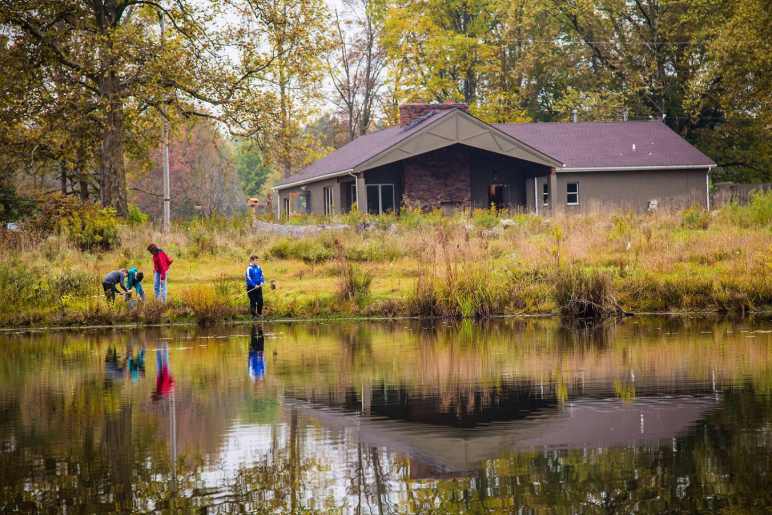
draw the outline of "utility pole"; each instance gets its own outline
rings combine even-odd
[[[170,201],[171,203],[169,160],[169,123],[165,112],[162,111],[163,120],[162,137],[162,156],[163,178],[163,217],[162,230],[165,234],[170,232],[171,224]],[[164,45],[164,38],[165,26],[164,13],[160,14],[160,22],[161,44]]]

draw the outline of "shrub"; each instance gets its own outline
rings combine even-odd
[[[182,304],[189,314],[196,318],[200,324],[205,325],[214,323],[234,314],[231,304],[217,294],[216,288],[210,285],[204,286],[195,286],[184,291],[181,296],[181,300]]]
[[[284,239],[280,240],[271,247],[268,252],[270,256],[279,259],[299,259],[309,264],[318,264],[332,259],[335,255],[333,244],[330,240],[321,240],[314,238],[305,238],[301,239]]]
[[[385,238],[380,240],[368,239],[361,242],[352,244],[344,249],[346,259],[359,262],[369,262],[392,261],[402,257],[405,253],[403,247],[393,243],[390,239]]]
[[[46,304],[49,300],[49,291],[46,283],[42,279],[41,271],[33,267],[26,267],[16,262],[10,262],[0,265],[0,295],[3,299],[2,306],[2,314],[9,315],[35,304]]]
[[[436,316],[448,318],[465,319],[473,318],[482,319],[505,313],[514,298],[507,278],[491,272],[489,266],[482,265],[478,266],[473,265],[466,269],[464,273],[443,278],[420,276],[406,302],[406,308],[409,314],[416,316]]]
[[[440,315],[438,294],[434,280],[430,279],[425,274],[418,277],[413,289],[408,296],[405,302],[406,310],[409,315],[423,317],[431,317]]]
[[[562,315],[571,318],[585,318],[600,319],[624,313],[616,300],[611,275],[606,271],[586,270],[573,267],[557,271],[555,278],[555,301],[559,308]]]
[[[491,207],[490,209],[475,209],[472,214],[472,221],[475,226],[485,229],[490,229],[498,225],[499,219],[495,207]]]
[[[149,222],[149,215],[141,210],[139,207],[133,204],[129,204],[128,209],[127,222],[131,225],[143,225]]]
[[[192,224],[189,233],[189,237],[191,245],[191,254],[195,257],[199,257],[208,254],[212,255],[216,254],[219,248],[214,231],[202,224]]]
[[[762,192],[757,192],[752,195],[749,204],[744,206],[736,204],[731,204],[723,208],[721,212],[723,216],[731,223],[744,227],[767,227],[772,226],[772,190]]]
[[[699,229],[707,229],[710,223],[710,214],[703,208],[695,205],[683,211],[681,215],[681,224],[683,228],[696,230]]]
[[[439,225],[445,225],[449,223],[453,220],[453,215],[447,215],[440,207],[429,210],[423,207],[419,204],[407,198],[400,209],[399,217],[394,222],[404,229],[415,229],[423,227],[431,227]]]
[[[66,236],[72,243],[82,250],[109,250],[118,244],[119,240],[118,236],[119,220],[113,208],[103,208],[89,202],[83,202],[76,198],[56,194],[42,199],[38,202],[38,212],[27,221],[27,226],[34,231],[42,235],[59,234]]]
[[[627,250],[631,247],[633,236],[634,218],[632,214],[627,214],[625,215],[616,215],[612,216],[612,227],[609,233],[609,240],[618,242],[623,250]]]
[[[353,265],[352,263],[345,262],[340,264],[339,269],[338,295],[340,299],[355,302],[359,307],[363,307],[370,294],[370,287],[373,279],[372,274]]]

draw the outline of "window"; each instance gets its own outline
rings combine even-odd
[[[373,214],[383,214],[391,211],[395,211],[395,188],[393,184],[369,184],[366,186],[367,192],[367,201],[368,213]]]
[[[356,183],[352,183],[350,187],[350,191],[351,205],[353,208],[353,205],[357,204],[357,192]]]
[[[323,201],[324,214],[328,216],[334,214],[333,191],[333,187],[323,187],[323,197],[324,203]]]
[[[567,205],[579,205],[579,192],[578,183],[567,183],[567,192],[566,201]]]
[[[550,199],[549,183],[545,182],[543,185],[543,190],[542,194],[543,200],[543,205],[545,206],[549,205]]]
[[[290,201],[289,197],[286,197],[282,199],[282,211],[281,215],[285,218],[289,217],[290,213]]]
[[[298,198],[297,211],[303,213],[310,213],[311,209],[311,203],[310,205],[311,198],[310,191],[303,191]]]

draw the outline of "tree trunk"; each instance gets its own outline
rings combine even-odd
[[[64,161],[60,161],[59,165],[60,169],[60,188],[62,195],[67,195],[67,172],[66,165]]]
[[[84,202],[89,201],[89,187],[85,169],[85,160],[83,156],[83,147],[79,145],[76,160],[76,171],[78,183],[79,195],[80,199]]]
[[[283,175],[286,178],[292,175],[292,155],[291,139],[294,135],[291,132],[290,123],[291,123],[289,111],[289,95],[287,83],[284,72],[283,67],[280,70],[280,95],[281,117],[281,125],[282,139],[280,143],[282,149],[282,153],[280,161]]]
[[[103,81],[102,88],[102,94],[108,103],[107,114],[103,131],[100,153],[101,166],[100,173],[100,192],[102,205],[106,207],[114,207],[119,215],[125,217],[128,213],[126,179],[126,174],[124,160],[124,122],[122,110],[122,103],[117,92],[117,78],[110,72]]]

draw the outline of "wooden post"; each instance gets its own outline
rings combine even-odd
[[[551,212],[553,216],[557,214],[562,211],[563,201],[560,196],[558,190],[558,185],[556,169],[551,167],[548,179],[549,183],[550,201],[550,206]]]
[[[360,213],[368,213],[366,184],[364,176],[364,172],[360,172],[356,178],[356,186],[357,204],[357,208]]]
[[[171,226],[171,214],[170,210],[171,194],[170,190],[169,149],[169,131],[170,131],[168,119],[165,112],[163,113],[162,140],[162,157],[163,179],[163,206],[162,233],[169,233]],[[165,45],[165,26],[164,19],[165,13],[161,13],[160,22],[161,45]]]

